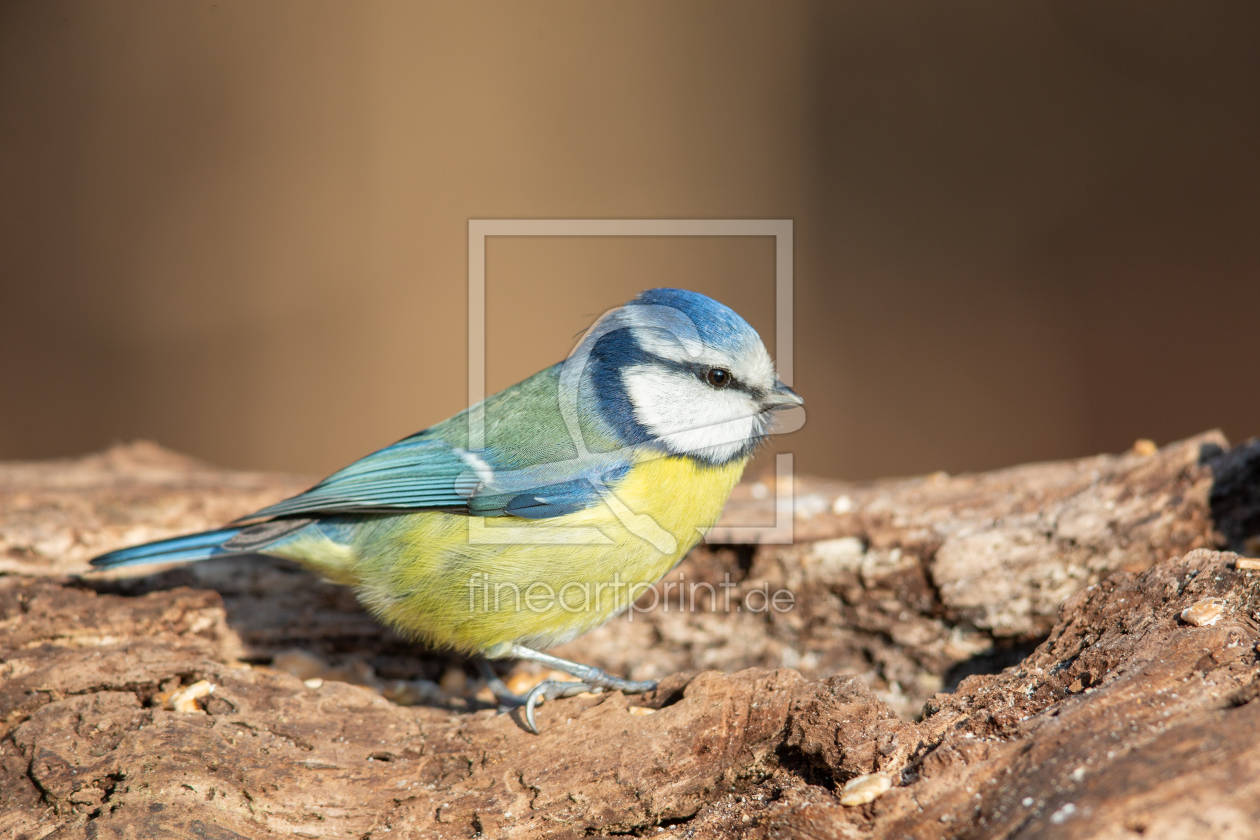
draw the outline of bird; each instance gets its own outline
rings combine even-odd
[[[656,682],[631,680],[544,653],[605,623],[671,570],[714,524],[753,454],[769,436],[775,410],[803,405],[803,399],[778,378],[770,355],[755,329],[732,309],[705,295],[683,289],[650,288],[598,318],[565,359],[438,424],[364,457],[300,493],[219,528],[108,552],[90,560],[96,569],[255,554],[287,558],[335,582],[353,587],[361,603],[382,622],[413,640],[474,657],[502,708],[523,708],[524,726],[538,734],[534,711],[538,704],[587,691],[648,692]],[[577,682],[545,680],[521,698],[509,690],[486,660],[528,659],[577,677]]]

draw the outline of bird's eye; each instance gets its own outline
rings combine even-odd
[[[705,381],[714,388],[721,389],[726,388],[732,381],[732,377],[729,371],[721,368],[709,368],[705,375]]]

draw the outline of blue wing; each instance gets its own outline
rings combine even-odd
[[[587,508],[599,500],[600,487],[588,479],[576,479],[571,481],[545,486],[514,495],[503,504],[503,513],[520,518],[541,519],[561,516]],[[628,467],[599,476],[599,485],[606,485],[619,479]]]
[[[331,475],[306,492],[259,511],[238,521],[325,514],[442,510],[474,516],[512,516],[535,519],[560,516],[592,506],[600,501],[604,486],[616,483],[629,469],[631,457],[623,440],[592,411],[582,412],[584,449],[580,452],[559,410],[560,365],[556,365],[487,399],[484,404],[485,448],[469,450],[469,412],[463,412],[440,424],[383,449]]]
[[[532,519],[557,517],[590,507],[600,500],[603,487],[620,479],[630,467],[623,454],[595,455],[521,468],[496,469],[491,450],[475,453],[453,446],[443,439],[417,435],[374,453],[332,475],[304,493],[261,510],[238,521],[317,514],[391,512],[432,509],[485,517],[506,515]]]
[[[245,518],[249,520],[272,517],[315,513],[434,508],[465,509],[476,488],[477,478],[468,461],[460,458],[456,450],[442,440],[413,436],[370,455],[333,474],[304,493],[263,509]]]

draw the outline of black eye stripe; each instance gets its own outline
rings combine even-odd
[[[706,375],[711,366],[691,362],[687,362],[670,359],[654,354],[645,352],[643,356],[645,361],[665,369],[692,374],[707,385]],[[731,374],[729,368],[721,368],[730,374],[729,383],[726,387],[727,390],[734,390],[743,392],[756,399],[763,395],[762,391],[753,387]]]

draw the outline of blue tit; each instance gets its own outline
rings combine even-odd
[[[769,432],[772,410],[803,404],[800,397],[776,378],[773,362],[756,331],[732,309],[696,292],[665,288],[646,291],[600,318],[567,358],[469,409],[355,462],[304,492],[216,530],[114,551],[91,560],[100,568],[250,554],[284,557],[355,589],[361,602],[383,622],[415,640],[477,656],[501,702],[523,704],[528,727],[535,732],[534,705],[550,699],[599,690],[648,691],[656,684],[632,681],[539,652],[577,637],[607,621],[673,568],[715,522],[751,456]],[[543,682],[522,699],[512,696],[483,661],[509,657],[533,660],[574,675],[580,682]]]

